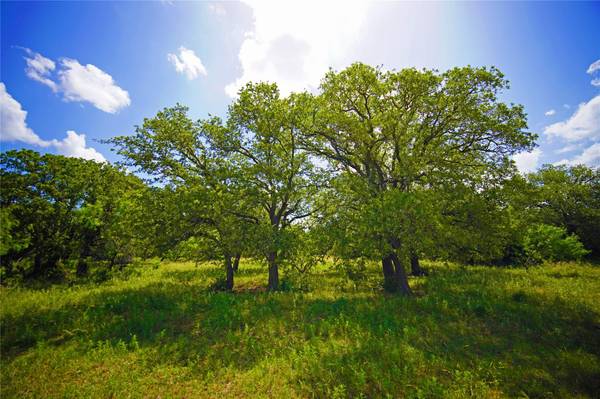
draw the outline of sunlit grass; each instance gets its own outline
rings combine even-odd
[[[418,295],[413,300],[386,295],[377,288],[378,270],[372,269],[365,284],[351,284],[331,268],[321,267],[310,280],[311,291],[263,292],[267,268],[248,259],[241,264],[234,293],[210,292],[209,286],[222,272],[217,264],[165,263],[158,268],[143,267],[99,285],[54,286],[45,290],[1,288],[2,354],[2,397],[286,397],[595,397],[600,391],[600,267],[583,264],[558,264],[528,269],[506,269],[425,263],[431,276],[410,280]]]

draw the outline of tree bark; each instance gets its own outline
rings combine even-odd
[[[42,273],[43,266],[42,263],[42,257],[40,253],[36,253],[34,258],[34,262],[33,269],[30,273],[30,277],[39,277]]]
[[[228,291],[232,291],[234,284],[234,270],[232,264],[231,256],[227,255],[225,257],[226,279],[225,289]]]
[[[407,296],[411,296],[412,292],[409,285],[406,271],[401,261],[398,256],[396,251],[400,250],[401,244],[399,238],[391,238],[389,241],[391,245],[394,250],[388,255],[390,258],[394,266],[394,280],[395,278],[394,287],[395,291],[393,292],[398,292],[403,295]]]
[[[392,253],[390,256],[395,268],[394,273],[396,282],[397,292],[405,296],[411,296],[412,292],[409,285],[406,272],[404,267],[401,261],[395,253]]]
[[[411,253],[410,261],[411,265],[411,274],[414,276],[424,276],[427,274],[425,270],[421,268],[418,255],[415,252]]]
[[[77,264],[76,273],[77,277],[83,277],[89,274],[89,266],[86,259],[84,258],[85,259],[80,259]]]
[[[241,256],[241,253],[237,253],[234,258],[233,265],[233,269],[236,273],[237,272],[239,268],[239,264]]]
[[[268,286],[268,291],[274,291],[278,290],[279,286],[278,266],[276,258],[276,252],[270,252],[267,257],[269,267]]]
[[[390,292],[397,292],[397,287],[396,280],[392,260],[390,256],[382,257],[382,268],[384,279],[384,287],[385,291]]]

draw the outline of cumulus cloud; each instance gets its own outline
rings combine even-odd
[[[59,73],[60,87],[63,92],[65,100],[70,101],[88,102],[92,104],[97,108],[108,113],[114,113],[130,104],[130,100],[128,92],[116,85],[112,77],[108,74],[92,64],[82,65],[76,60],[64,58],[61,62],[62,69]]]
[[[596,78],[592,80],[591,83],[593,86],[600,87],[600,78]]]
[[[52,147],[60,154],[71,157],[75,157],[93,160],[100,162],[105,162],[106,160],[98,151],[86,145],[85,134],[78,134],[73,131],[68,131],[66,137],[61,140],[54,139],[49,141],[41,139],[26,123],[27,111],[23,110],[20,103],[17,101],[7,92],[4,84],[0,82],[0,141],[13,142],[20,142],[31,145],[45,148]]]
[[[52,73],[56,67],[55,62],[27,48],[21,48],[28,54],[23,58],[25,58],[27,66],[25,70],[28,77],[41,83],[51,88],[53,92],[57,92],[58,88],[57,84],[50,78]]]
[[[111,75],[92,64],[82,65],[76,60],[67,58],[61,58],[58,71],[55,62],[27,48],[22,49],[28,54],[25,58],[27,64],[26,75],[30,78],[48,86],[55,92],[61,92],[65,101],[86,102],[105,112],[114,113],[131,104],[128,92],[118,86]]]
[[[600,143],[595,143],[586,149],[579,155],[573,159],[572,164],[585,164],[591,166],[598,166],[600,163]]]
[[[106,162],[104,156],[95,149],[91,147],[87,147],[85,134],[77,134],[75,131],[69,130],[66,137],[60,141],[56,140],[52,140],[52,146],[56,149],[59,154],[70,157],[81,158],[98,162]]]
[[[575,165],[584,164],[590,166],[595,167],[600,165],[600,143],[593,143],[590,147],[586,148],[583,152],[571,160],[565,159],[559,161],[554,164],[556,165]]]
[[[23,110],[20,103],[13,98],[6,90],[5,84],[0,82],[0,140],[12,142],[19,141],[31,145],[46,147],[50,145],[50,142],[41,139],[26,123],[27,111]]]
[[[177,72],[185,74],[189,80],[196,79],[199,75],[207,76],[207,71],[199,57],[193,51],[182,46],[179,49],[179,55],[171,53],[167,55],[168,60],[173,64]]]
[[[518,169],[522,173],[528,173],[532,172],[536,170],[538,165],[540,156],[542,155],[542,152],[538,147],[530,152],[524,152],[514,155],[513,158]]]
[[[549,125],[544,129],[544,133],[552,137],[557,137],[562,138],[568,141],[576,141],[585,139],[600,140],[600,94],[587,102],[580,104],[578,108],[575,112],[569,119]]]
[[[249,1],[248,5],[252,8],[254,17],[254,29],[246,34],[238,55],[242,70],[241,76],[226,86],[225,91],[230,97],[235,97],[240,88],[250,81],[275,81],[284,95],[294,91],[315,88],[329,67],[337,67],[357,36],[366,16],[366,4],[362,2],[320,2],[316,8],[314,3],[302,3]]]
[[[555,115],[556,111],[553,109],[551,109],[547,111],[543,114],[546,116],[550,116]]]

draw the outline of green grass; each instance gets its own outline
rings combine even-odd
[[[207,287],[222,272],[215,264],[167,263],[98,285],[56,286],[43,290],[4,288],[0,290],[2,333],[1,398],[103,397],[130,398],[261,397],[412,397],[417,398],[598,397],[600,392],[600,268],[591,265],[559,264],[530,269],[505,269],[424,263],[432,274],[428,277],[410,280],[418,295],[411,300],[383,294],[372,282],[378,280],[378,270],[373,269],[367,283],[356,288],[333,270],[320,268],[312,279],[312,291],[268,293],[260,289],[266,282],[266,267],[245,260],[240,267],[236,293],[212,293]]]

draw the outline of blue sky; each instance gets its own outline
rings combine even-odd
[[[179,102],[189,106],[192,117],[199,118],[212,114],[223,115],[238,88],[249,80],[275,80],[284,93],[305,88],[313,90],[328,67],[340,69],[357,60],[395,70],[409,66],[443,69],[465,65],[496,65],[511,82],[511,89],[502,95],[505,101],[525,104],[530,130],[539,134],[538,149],[514,158],[522,171],[533,170],[545,163],[585,163],[592,166],[600,165],[600,61],[600,30],[600,3],[483,3],[297,2],[232,2],[222,3],[165,1],[161,2],[1,2],[1,150],[22,148],[102,160],[117,160],[108,147],[94,140],[132,133],[135,126],[164,107]]]

